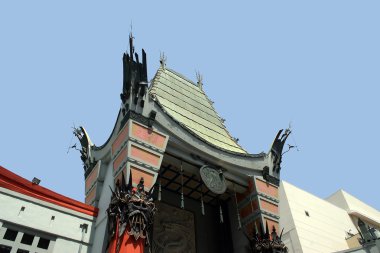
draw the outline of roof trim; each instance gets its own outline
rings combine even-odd
[[[90,216],[97,217],[98,213],[98,208],[91,206],[57,193],[41,186],[34,184],[28,180],[0,166],[0,187],[32,197],[43,201],[47,202],[79,212]]]

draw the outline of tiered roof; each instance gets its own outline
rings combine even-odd
[[[229,133],[223,123],[223,120],[219,117],[212,104],[204,92],[201,86],[196,84],[174,71],[160,66],[154,78],[149,93],[156,98],[156,102],[160,105],[164,112],[186,129],[204,141],[218,148],[235,153],[248,154]]]

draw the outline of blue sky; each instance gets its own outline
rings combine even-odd
[[[299,145],[299,151],[293,150],[285,155],[283,160],[282,179],[321,197],[326,197],[341,188],[380,210],[378,190],[380,176],[379,153],[379,91],[380,72],[379,1],[320,0],[316,1],[223,1],[216,3],[201,1],[163,1],[132,3],[125,1],[102,2],[98,1],[6,1],[0,2],[0,113],[1,119],[0,144],[0,165],[30,179],[35,176],[42,179],[41,185],[79,200],[84,200],[84,176],[78,152],[66,152],[72,137],[71,125],[83,125],[96,145],[102,145],[112,131],[120,104],[119,96],[122,85],[122,54],[128,47],[128,35],[132,21],[136,50],[143,48],[147,51],[149,78],[152,78],[159,65],[159,52],[166,52],[168,66],[195,81],[196,69],[203,74],[204,88],[233,136],[251,153],[267,152],[279,128],[285,128],[292,122],[294,134],[288,143]]]

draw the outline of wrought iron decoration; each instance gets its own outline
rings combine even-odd
[[[246,234],[246,235],[250,243],[251,251],[253,253],[287,253],[288,251],[287,247],[285,245],[281,239],[283,230],[280,235],[278,237],[275,227],[272,228],[272,232],[269,234],[268,222],[267,224],[266,222],[266,232],[262,231],[262,226],[260,226],[260,233],[256,227],[256,223],[253,229],[252,237]]]
[[[111,188],[112,194],[111,201],[107,210],[108,218],[108,247],[112,239],[116,236],[116,252],[119,252],[121,240],[124,233],[126,232],[133,237],[136,241],[140,238],[145,239],[146,245],[150,248],[150,241],[149,236],[153,221],[153,217],[156,211],[156,208],[152,198],[152,192],[154,188],[152,187],[151,191],[147,193],[144,189],[144,180],[142,177],[136,189],[132,187],[132,174],[130,174],[129,181],[127,185],[123,173],[121,182],[117,181],[116,183],[115,192]]]

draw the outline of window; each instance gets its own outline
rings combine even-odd
[[[21,249],[18,249],[16,253],[29,253],[29,251]]]
[[[15,240],[17,236],[18,232],[14,230],[8,228],[5,233],[3,238],[6,240],[15,241]]]
[[[4,245],[0,245],[0,253],[10,253],[12,249],[12,247]]]
[[[48,234],[46,234],[40,231],[22,227],[17,225],[10,224],[6,224],[0,225],[0,253],[52,253],[54,249],[55,241],[56,238]]]
[[[22,244],[31,245],[32,245],[34,239],[34,235],[28,234],[29,233],[24,233],[23,238],[22,236],[21,242]]]
[[[38,243],[37,247],[43,249],[48,249],[50,242],[50,240],[44,238],[40,238]]]

